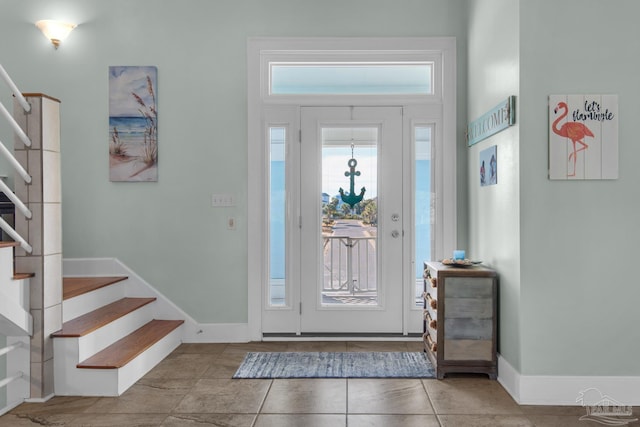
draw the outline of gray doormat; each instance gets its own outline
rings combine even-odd
[[[237,379],[300,378],[434,378],[434,369],[424,352],[249,352],[233,377]]]

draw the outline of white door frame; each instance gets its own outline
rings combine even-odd
[[[456,206],[456,103],[455,79],[456,73],[456,47],[455,38],[394,38],[249,38],[248,43],[248,211],[247,219],[248,239],[248,327],[250,340],[262,340],[262,310],[264,298],[264,283],[267,278],[268,265],[267,216],[266,161],[268,155],[264,137],[266,107],[278,105],[294,108],[303,105],[357,105],[361,106],[402,105],[407,109],[424,109],[437,111],[441,132],[436,139],[436,167],[434,183],[436,189],[435,214],[436,229],[434,258],[443,258],[455,248],[457,223]],[[332,55],[341,59],[355,57],[359,60],[374,58],[378,61],[391,60],[397,61],[401,58],[428,58],[434,62],[434,91],[432,95],[389,95],[382,96],[352,95],[276,96],[269,94],[268,81],[268,64],[274,58],[300,59],[312,57]],[[419,117],[405,114],[405,130]]]

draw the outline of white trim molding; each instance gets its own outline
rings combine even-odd
[[[581,392],[590,389],[597,389],[604,396],[608,396],[624,405],[633,406],[640,406],[640,376],[560,376],[538,375],[522,375],[507,361],[500,355],[498,361],[498,381],[514,399],[520,405],[543,405],[580,406],[578,399]]]
[[[216,343],[249,342],[248,324],[244,323],[225,324],[209,323],[199,323],[137,274],[130,268],[116,258],[74,258],[70,259],[63,259],[63,277],[118,276],[127,276],[125,295],[132,296],[155,297],[155,316],[171,319],[183,319],[185,322],[181,339],[182,343]]]

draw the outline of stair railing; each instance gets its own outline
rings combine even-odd
[[[0,76],[11,90],[13,95],[26,113],[31,112],[31,106],[24,97],[0,63]],[[0,152],[8,161],[15,170],[27,184],[31,183],[31,177],[13,155],[6,147],[2,141],[0,141]],[[7,120],[15,133],[18,137],[27,147],[31,147],[31,141],[24,131],[9,112],[7,110],[1,102],[0,104],[0,112]],[[0,191],[6,194],[19,211],[28,219],[32,218],[32,213],[27,207],[13,192],[5,183],[0,180]],[[13,227],[0,217],[0,227],[29,254],[33,249],[27,241],[15,231]]]

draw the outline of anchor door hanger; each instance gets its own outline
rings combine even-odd
[[[360,194],[358,195],[355,194],[355,177],[361,175],[361,171],[355,171],[358,163],[354,156],[354,144],[352,141],[351,146],[351,158],[348,162],[349,170],[344,172],[345,176],[350,178],[350,182],[349,193],[346,195],[342,187],[339,189],[339,193],[343,202],[349,205],[352,209],[357,203],[361,202],[367,189],[363,186],[360,190]]]

